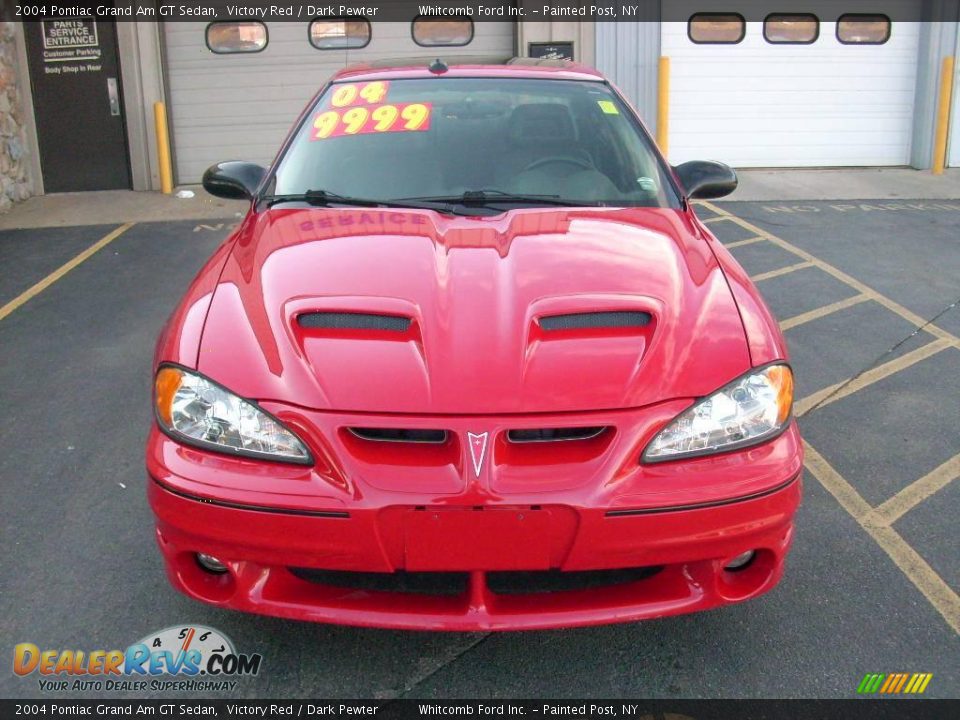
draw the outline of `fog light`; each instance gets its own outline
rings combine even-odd
[[[725,570],[734,571],[742,569],[749,565],[753,560],[756,554],[755,551],[751,550],[735,557],[725,566]]]
[[[201,567],[209,572],[216,574],[224,574],[228,570],[225,564],[213,556],[202,553],[196,553],[196,560]]]

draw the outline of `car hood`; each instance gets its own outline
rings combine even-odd
[[[662,400],[706,395],[750,368],[750,357],[737,307],[713,253],[682,212],[666,209],[520,209],[492,217],[451,217],[420,210],[276,209],[249,216],[239,230],[210,306],[199,353],[198,369],[244,397],[285,402],[308,408],[366,412],[434,414],[495,414],[577,411],[638,407]]]

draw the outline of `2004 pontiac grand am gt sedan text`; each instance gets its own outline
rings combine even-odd
[[[171,583],[189,596],[222,607],[304,620],[385,627],[456,630],[545,628],[637,620],[700,610],[756,597],[772,588],[782,575],[801,492],[802,445],[791,413],[793,380],[780,330],[743,270],[696,217],[689,200],[725,196],[737,186],[734,171],[718,163],[665,164],[632,108],[594,71],[559,61],[448,61],[352,67],[335,76],[308,106],[270,168],[232,161],[208,169],[203,184],[213,195],[250,198],[250,212],[200,272],[158,339],[155,361],[155,422],[145,450],[157,537]]]

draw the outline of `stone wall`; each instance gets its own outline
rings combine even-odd
[[[14,202],[25,199],[34,192],[28,164],[26,136],[24,128],[23,96],[18,85],[17,52],[15,40],[15,22],[3,21],[0,25],[0,213],[8,211]]]

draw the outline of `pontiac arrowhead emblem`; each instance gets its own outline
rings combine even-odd
[[[476,475],[479,478],[484,459],[488,437],[488,432],[481,433],[479,434],[468,432],[468,437],[470,452]]]

